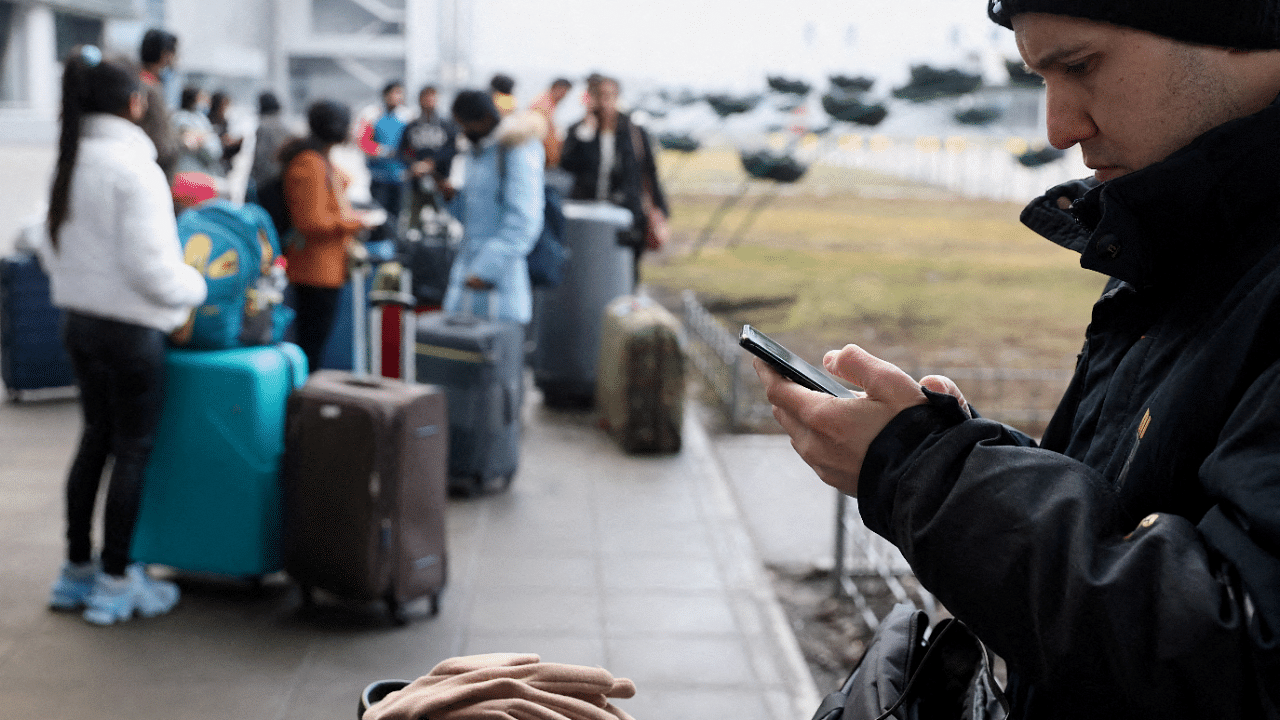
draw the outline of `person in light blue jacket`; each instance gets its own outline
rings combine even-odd
[[[471,145],[465,155],[466,175],[460,201],[464,237],[454,261],[443,307],[451,315],[466,315],[528,323],[532,313],[532,296],[526,259],[543,227],[545,153],[542,143],[546,123],[535,113],[515,113],[502,119],[488,92],[469,90],[458,93],[452,107],[452,115]]]

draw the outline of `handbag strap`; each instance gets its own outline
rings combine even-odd
[[[915,691],[920,687],[918,682],[925,673],[921,671],[930,664],[931,660],[942,652],[939,648],[943,646],[943,639],[949,635],[954,635],[959,632],[967,632],[977,644],[983,656],[983,672],[990,672],[991,658],[989,649],[959,621],[953,618],[940,622],[935,632],[930,636],[925,654],[917,665],[909,670],[910,676],[898,699],[874,720],[886,720],[905,703],[913,698]],[[1010,712],[1010,706],[1007,698],[993,682],[992,684],[997,700],[1006,714]],[[958,632],[953,628],[961,628]]]
[[[641,181],[642,195],[642,207],[647,214],[651,208],[656,207],[653,197],[653,184],[646,170],[645,160],[648,156],[644,148],[644,143],[640,130],[634,122],[629,122],[630,133],[639,176]]]

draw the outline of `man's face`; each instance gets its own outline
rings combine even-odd
[[[1045,79],[1048,141],[1059,150],[1080,144],[1086,164],[1100,181],[1110,180],[1161,161],[1209,129],[1250,112],[1240,104],[1240,93],[1228,70],[1228,50],[1187,44],[1146,32],[1095,21],[1044,13],[1023,13],[1013,18],[1016,41],[1025,64]]]
[[[437,93],[433,91],[427,91],[420,94],[419,98],[420,108],[423,114],[434,114],[437,106]]]
[[[389,89],[384,95],[384,101],[388,109],[394,109],[400,107],[404,102],[404,88],[397,86]]]
[[[608,81],[604,81],[596,85],[590,96],[595,111],[602,115],[611,115],[617,111],[619,95],[619,90],[616,84]]]

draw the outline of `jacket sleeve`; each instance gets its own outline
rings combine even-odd
[[[183,261],[171,196],[162,171],[157,164],[142,169],[140,174],[118,184],[111,190],[117,194],[116,208],[120,208],[116,237],[120,239],[117,262],[127,283],[144,297],[162,307],[191,308],[203,303],[207,295],[207,285],[201,273]]]
[[[284,192],[291,220],[298,231],[310,240],[330,238],[340,239],[361,229],[363,225],[356,218],[344,218],[330,201],[331,190],[324,161],[318,153],[307,151],[298,155],[289,165],[285,173]]]
[[[579,122],[569,127],[561,152],[560,166],[564,169],[576,174],[592,171],[598,166],[599,160],[595,141],[585,142],[580,139],[578,129],[583,123]]]
[[[542,229],[544,218],[544,156],[540,140],[529,140],[516,147],[506,148],[498,147],[496,153],[506,153],[505,176],[499,175],[498,180],[505,188],[499,192],[503,199],[498,209],[502,215],[496,232],[492,237],[481,239],[477,253],[469,268],[470,273],[491,283],[499,284],[513,258],[524,259],[532,249]]]
[[[657,168],[654,146],[649,133],[637,125],[636,128],[639,134],[644,156],[640,171],[647,178],[651,192],[651,198],[656,206],[661,210],[666,217],[670,218],[670,211],[661,182]]]
[[[1233,488],[1241,503],[1217,506],[1201,520],[1162,510],[1135,524],[1127,519],[1107,481],[1089,468],[1061,454],[1027,445],[998,422],[967,418],[953,398],[929,393],[930,403],[902,412],[874,441],[865,460],[859,487],[859,507],[866,525],[898,546],[923,584],[1010,664],[1010,668],[1051,692],[1109,717],[1124,707],[1143,717],[1250,717],[1259,715],[1264,686],[1277,693],[1276,630],[1280,628],[1280,461],[1280,424],[1273,409],[1280,401],[1280,371],[1274,369],[1245,401],[1217,450],[1202,464],[1201,485]]]

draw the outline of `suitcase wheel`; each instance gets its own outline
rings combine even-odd
[[[408,618],[405,613],[403,607],[396,598],[394,594],[394,590],[388,590],[384,598],[392,623],[397,627],[401,627],[408,624]]]
[[[516,474],[512,473],[504,476],[489,477],[467,476],[450,476],[448,483],[448,494],[452,497],[466,499],[472,499],[488,493],[496,493],[506,491],[511,485]]]

